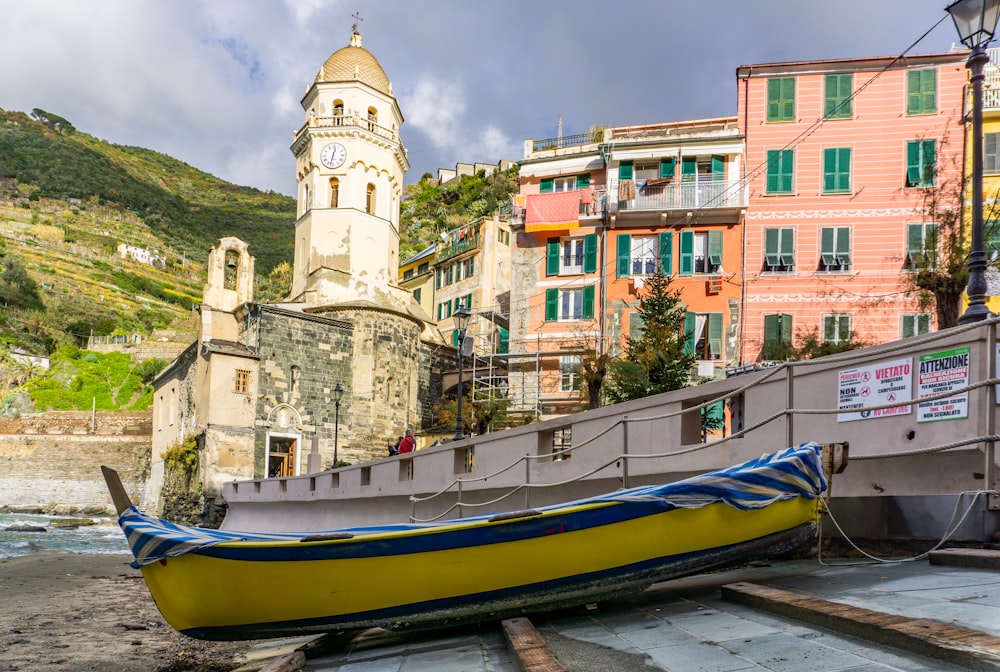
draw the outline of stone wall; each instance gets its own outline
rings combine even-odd
[[[59,513],[114,511],[99,467],[103,465],[116,469],[133,502],[139,504],[149,468],[151,420],[148,412],[103,413],[57,412],[24,416],[17,420],[6,419],[0,423],[0,507],[18,511],[49,510]],[[91,431],[95,418],[97,431]]]

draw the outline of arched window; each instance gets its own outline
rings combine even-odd
[[[335,208],[339,207],[339,178],[331,178],[329,182],[330,186],[330,208]]]
[[[312,206],[312,202],[311,199],[312,197],[309,185],[304,183],[303,188],[303,201],[304,211],[310,210]]]
[[[375,215],[375,201],[376,193],[375,184],[369,183],[367,187],[366,196],[366,212],[371,215]]]
[[[338,126],[342,125],[343,121],[344,109],[344,104],[342,100],[335,100],[333,104],[333,109],[334,125]]]
[[[377,110],[373,107],[368,107],[368,114],[369,130],[374,130],[375,126],[377,126],[378,121],[378,117]]]
[[[237,286],[237,274],[239,267],[240,257],[239,252],[230,249],[225,252],[224,263],[224,288],[228,290],[236,290]]]

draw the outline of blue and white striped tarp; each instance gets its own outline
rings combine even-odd
[[[719,502],[744,510],[761,508],[778,501],[803,497],[811,499],[819,497],[827,488],[818,444],[809,442],[758,458],[736,466],[693,477],[670,484],[639,487],[537,509],[541,512],[556,510],[568,506],[621,502],[644,503],[654,502],[668,508],[696,508]],[[461,519],[421,524],[405,524],[343,528],[326,532],[262,533],[216,530],[188,527],[143,514],[132,506],[120,516],[119,523],[125,533],[135,558],[133,565],[140,566],[226,542],[299,542],[304,536],[341,532],[359,536],[415,529],[435,529],[459,523],[486,519],[496,514],[490,513]]]

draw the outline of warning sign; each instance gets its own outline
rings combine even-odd
[[[941,352],[924,354],[919,357],[918,376],[918,394],[920,398],[952,391],[969,385],[970,371],[970,351],[969,346]],[[917,421],[921,423],[945,420],[963,419],[968,417],[968,393],[965,392],[955,396],[919,403],[917,409]]]
[[[841,412],[837,416],[838,422],[850,421],[908,414],[912,411],[910,405],[877,409],[870,407],[881,406],[899,400],[910,400],[912,389],[912,357],[845,370],[838,373],[838,408]]]

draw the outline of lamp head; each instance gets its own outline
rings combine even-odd
[[[344,389],[339,382],[333,387],[332,394],[334,402],[339,404],[341,400],[344,393]]]
[[[951,15],[962,43],[970,49],[984,47],[993,39],[1000,13],[1000,0],[958,0],[946,7],[946,11]]]
[[[452,316],[457,329],[461,332],[465,332],[468,322],[472,314],[465,306],[463,301],[458,310],[454,312]]]

